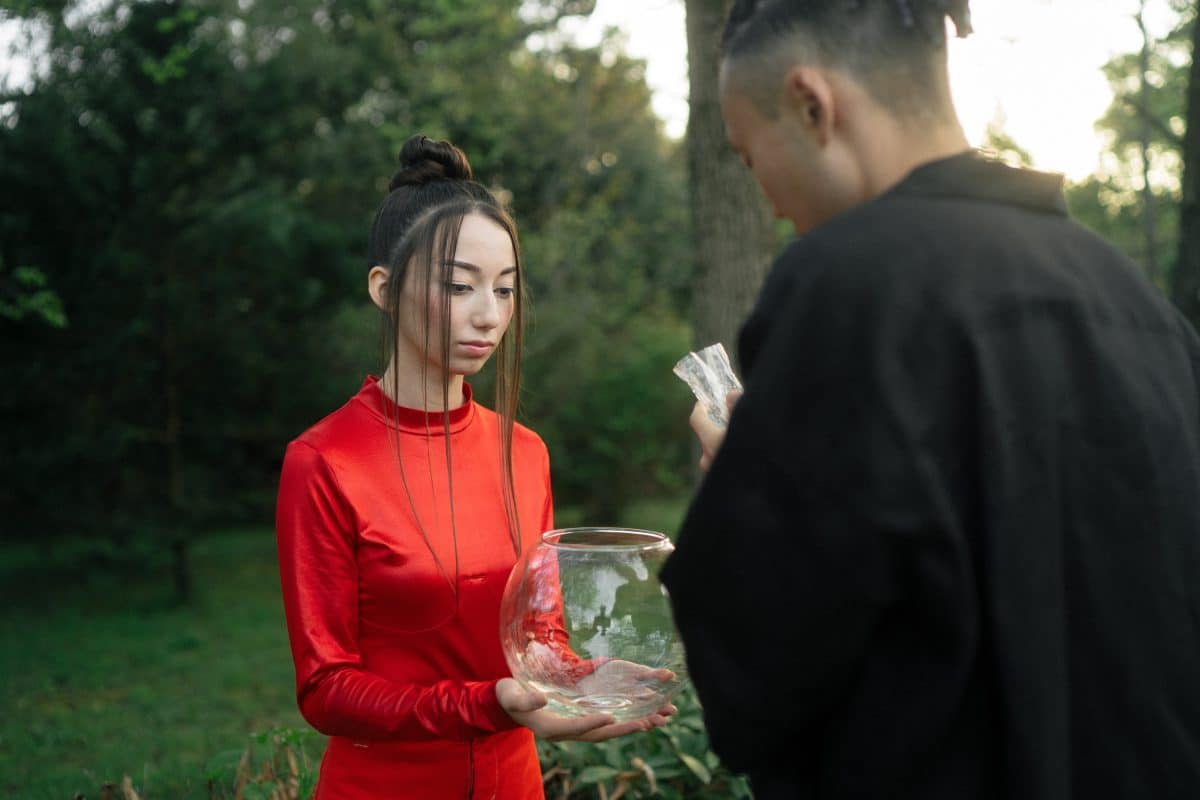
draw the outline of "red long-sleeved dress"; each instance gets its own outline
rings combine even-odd
[[[504,585],[515,559],[503,503],[497,414],[474,403],[466,386],[466,403],[449,414],[454,507],[459,565],[455,570],[442,414],[395,407],[370,376],[355,397],[290,443],[285,456],[277,506],[277,535],[285,611],[296,670],[298,704],[307,721],[331,739],[322,761],[316,796],[319,800],[481,798],[524,800],[543,797],[541,773],[531,731],[514,723],[496,702],[495,683],[509,674],[499,643],[498,612]],[[548,453],[539,436],[518,424],[513,433],[513,472],[524,548],[535,546],[541,532],[553,527]],[[447,575],[458,575],[458,599],[420,534],[402,482],[397,459],[397,439],[413,506]]]

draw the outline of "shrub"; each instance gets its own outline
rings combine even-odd
[[[700,708],[689,685],[675,701],[680,711],[667,726],[652,731],[593,744],[574,742],[538,742],[548,800],[567,800],[635,798],[663,798],[669,800],[708,798],[727,800],[752,797],[747,779],[729,772],[710,749]]]
[[[317,778],[317,761],[310,757],[309,751],[317,734],[309,729],[276,728],[262,733],[252,734],[245,750],[222,753],[210,761],[207,778],[209,800],[305,800],[312,797]]]

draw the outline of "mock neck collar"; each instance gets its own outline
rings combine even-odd
[[[403,431],[438,436],[444,434],[445,415],[440,411],[426,411],[397,405],[385,394],[377,376],[368,375],[354,399],[366,406],[371,413],[389,426]],[[475,417],[475,405],[470,384],[463,382],[463,404],[449,411],[449,427],[452,434],[467,428]]]
[[[1014,168],[974,150],[969,151],[923,164],[917,167],[890,191],[897,194],[951,197],[962,199],[1006,204],[1052,214],[1067,215],[1062,175],[1021,168]]]

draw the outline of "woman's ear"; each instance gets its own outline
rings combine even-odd
[[[371,268],[368,275],[368,292],[374,304],[382,311],[387,312],[388,308],[388,296],[387,287],[391,272],[386,268],[378,265]]]

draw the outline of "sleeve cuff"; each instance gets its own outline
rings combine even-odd
[[[496,690],[497,681],[489,681],[478,684],[478,707],[481,717],[479,725],[488,732],[500,732],[523,727],[518,723],[502,708],[497,697]]]

